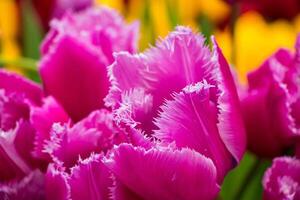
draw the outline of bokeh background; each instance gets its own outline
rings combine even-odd
[[[300,30],[300,0],[98,0],[94,1],[90,0],[0,0],[0,67],[4,67],[26,75],[36,81],[40,81],[36,69],[39,58],[39,47],[42,40],[48,30],[51,19],[60,17],[68,10],[80,11],[90,5],[105,5],[116,9],[129,21],[139,20],[141,25],[139,45],[140,51],[155,43],[156,39],[164,36],[177,25],[187,25],[200,32],[206,37],[208,45],[211,34],[215,36],[228,60],[235,69],[240,80],[245,83],[247,72],[256,68],[270,55],[277,49],[284,47],[292,50],[297,34]],[[227,177],[222,188],[221,199],[261,199],[261,176],[270,162],[258,160],[255,156],[247,153],[240,166]],[[248,174],[258,174],[250,178]]]
[[[39,54],[38,47],[43,37],[48,29],[50,20],[55,17],[60,17],[67,9],[79,10],[90,4],[105,5],[117,9],[128,21],[139,20],[141,24],[140,45],[140,50],[144,49],[155,42],[158,37],[163,37],[178,24],[188,25],[194,29],[200,31],[207,37],[213,34],[215,35],[229,61],[235,66],[242,80],[245,80],[245,74],[250,70],[256,67],[277,48],[282,47],[293,49],[293,45],[297,34],[300,30],[300,0],[95,0],[97,1],[88,0],[0,0],[0,58],[13,67],[14,63],[18,65],[22,61],[22,66],[14,66],[17,68],[30,68],[32,60],[19,58],[26,58],[39,59]]]

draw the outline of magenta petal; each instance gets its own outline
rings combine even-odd
[[[122,17],[115,11],[106,7],[97,7],[95,6],[78,13],[72,12],[68,12],[59,20],[53,20],[51,23],[51,29],[43,43],[41,48],[42,54],[48,53],[57,40],[57,38],[63,35],[70,34],[85,43],[85,48],[95,48],[107,62],[106,64],[111,64],[112,52],[124,51],[135,52],[137,48],[137,43],[139,27],[139,23],[135,22],[127,25]]]
[[[126,128],[127,138],[130,144],[134,145],[132,146],[137,146],[145,148],[147,150],[155,146],[155,142],[152,142],[150,137],[147,137],[140,129],[132,128]]]
[[[233,166],[232,162],[233,158],[231,154],[228,151],[221,138],[220,133],[223,129],[218,130],[217,123],[217,105],[211,100],[214,86],[205,82],[203,83],[200,82],[194,85],[190,85],[183,89],[181,93],[174,95],[174,100],[166,102],[162,109],[160,116],[157,120],[156,124],[160,129],[155,132],[155,136],[163,142],[170,143],[175,141],[177,147],[187,147],[195,150],[213,161],[217,169],[219,183],[221,183],[225,175]]]
[[[124,185],[118,180],[116,180],[115,179],[114,184],[111,190],[112,196],[112,200],[143,200],[145,199],[141,197],[136,194]]]
[[[114,143],[114,139],[117,135],[122,133],[118,132],[119,130],[114,126],[111,113],[106,110],[93,111],[89,116],[73,126],[68,133],[67,138],[68,136],[68,153],[71,155],[80,155],[82,159],[88,157],[91,152],[105,152],[110,149],[111,149]]]
[[[300,142],[298,138],[298,142],[296,146],[295,154],[298,159],[300,159]]]
[[[293,67],[292,62],[293,60],[289,51],[281,49],[265,61],[258,69],[253,72],[248,74],[248,79],[249,85],[247,93],[241,96],[242,111],[247,131],[247,136],[249,149],[261,156],[272,157],[281,154],[292,142],[291,138],[296,135],[299,130],[296,123],[298,121],[294,118],[296,114],[292,109],[297,107],[295,103],[299,100],[298,95],[293,95],[298,83],[293,81],[292,75]]]
[[[112,114],[106,110],[99,110],[91,113],[90,115],[74,125],[70,127],[66,124],[62,126],[56,123],[52,128],[49,141],[45,142],[44,151],[50,155],[54,161],[58,159],[58,160],[63,161],[66,167],[70,167],[74,165],[78,160],[79,156],[84,159],[88,157],[92,152],[107,152],[114,144],[119,138],[123,133],[121,130],[114,126],[112,118]]]
[[[5,199],[12,200],[43,200],[45,199],[44,180],[44,175],[39,171],[34,171],[30,173],[25,177],[19,181],[16,181],[3,184],[2,182],[0,185],[0,199],[3,200],[7,200]]]
[[[29,104],[28,99],[24,98],[24,95],[23,95],[19,93],[9,93],[1,89],[0,90],[0,128],[4,131],[8,131],[15,128],[17,123],[20,119],[24,120],[28,120],[29,118],[30,107]]]
[[[134,88],[143,88],[147,94],[151,94],[153,97],[153,106],[151,115],[148,117],[147,121],[152,121],[152,118],[157,116],[159,106],[163,103],[165,99],[170,99],[173,92],[178,92],[187,85],[193,83],[200,81],[204,78],[211,79],[212,75],[210,72],[213,67],[211,60],[211,54],[209,50],[204,44],[204,38],[200,35],[194,34],[191,29],[183,27],[177,27],[175,31],[169,34],[169,36],[164,40],[157,42],[156,47],[151,48],[143,54],[132,55],[122,52],[115,55],[115,62],[109,68],[110,72],[109,72],[112,85],[109,94],[106,99],[106,104],[113,107],[118,107],[121,101],[122,93],[132,90]],[[150,133],[154,127],[152,123],[152,127],[150,126],[143,127],[143,130]]]
[[[34,140],[36,132],[36,131],[30,123],[26,121],[20,120],[15,130],[15,132],[14,145],[17,152],[23,159],[27,164],[33,168],[39,167],[41,170],[46,164],[37,159],[32,156],[32,153],[34,149]]]
[[[108,67],[109,71],[109,77],[112,84],[108,95],[105,99],[106,106],[118,107],[122,99],[122,92],[129,91],[134,88],[144,88],[147,83],[146,76],[147,74],[146,67],[141,59],[138,55],[132,55],[127,52],[120,52],[115,54],[115,61],[112,65]]]
[[[68,183],[69,178],[68,174],[64,172],[60,169],[55,167],[55,165],[54,164],[50,164],[48,167],[47,174],[46,172],[45,178],[46,198],[48,200],[70,200],[70,187]]]
[[[80,11],[85,9],[93,5],[93,0],[56,0],[54,4],[54,8],[52,12],[52,18],[60,18],[67,10]]]
[[[9,72],[2,70],[0,70],[0,89],[3,89],[7,94],[12,93],[19,93],[20,97],[22,94],[26,98],[37,104],[41,103],[42,95],[42,91],[40,86],[33,82],[19,75]]]
[[[167,100],[172,99],[172,93],[179,93],[185,86],[205,80],[216,88],[211,96],[211,100],[215,105],[217,109],[215,113],[215,122],[218,126],[220,136],[228,150],[237,162],[241,159],[245,149],[245,136],[242,119],[239,113],[239,102],[236,91],[229,68],[219,48],[215,43],[213,56],[208,47],[204,45],[204,39],[201,35],[193,33],[191,29],[183,27],[178,27],[164,39],[157,42],[156,47],[153,47],[141,54],[132,55],[125,52],[115,53],[115,61],[109,68],[109,74],[112,85],[108,95],[105,100],[107,106],[111,106],[117,112],[123,114],[121,118],[127,120],[133,124],[136,122],[136,127],[142,129],[146,134],[151,135],[155,129],[160,129],[154,123],[154,118],[158,117],[160,106]],[[149,95],[151,98],[151,103],[143,107],[142,111],[135,109],[135,101],[125,101],[129,99],[123,97],[135,90],[143,90],[145,94],[137,100],[144,99]],[[124,104],[128,109],[124,110]],[[140,112],[140,116],[135,114]],[[226,167],[225,172],[229,169]]]
[[[231,73],[230,68],[222,52],[214,38],[212,38],[214,55],[213,54],[217,66],[215,70],[219,70],[219,76],[217,72],[216,74],[217,86],[220,91],[218,102],[219,113],[218,116],[218,127],[220,132],[220,136],[228,150],[233,156],[238,163],[241,160],[246,148],[246,136],[243,122],[241,112],[240,104],[239,99],[234,81]]]
[[[272,166],[266,171],[263,179],[264,195],[263,199],[266,200],[296,200],[300,199],[300,160],[294,158],[288,157],[280,157],[274,159]]]
[[[16,148],[15,144],[17,133],[19,130],[20,125],[17,125],[15,130],[11,130],[7,132],[0,130],[0,164],[0,179],[3,180],[8,180],[14,178],[20,178],[27,174],[31,171],[31,169],[27,162],[24,159],[19,153],[18,149]],[[28,152],[28,149],[24,149],[25,152]],[[28,144],[24,144],[25,147]]]
[[[40,64],[40,72],[46,92],[54,96],[64,108],[70,116],[75,122],[85,117],[92,111],[103,108],[104,104],[103,99],[108,93],[109,85],[106,66],[113,61],[112,53],[124,50],[134,53],[137,40],[138,24],[134,23],[130,25],[126,25],[123,19],[111,9],[102,7],[88,9],[79,13],[68,13],[60,20],[54,20],[51,24],[51,30],[42,45],[42,50],[43,58]]]
[[[141,88],[135,88],[127,92],[124,92],[121,98],[122,98],[122,102],[119,108],[114,111],[114,116],[115,121],[119,124],[123,123],[132,127],[140,128],[144,127],[148,127],[148,129],[152,128],[152,121],[148,121],[152,116],[153,97],[149,94],[146,94],[144,90]]]
[[[204,156],[194,151],[188,149],[176,150],[168,148],[153,148],[149,150],[139,147],[134,147],[129,144],[122,144],[113,150],[113,156],[109,159],[105,160],[106,165],[111,169],[116,177],[116,180],[121,182],[125,186],[140,199],[158,200],[163,199],[167,200],[180,199],[196,200],[201,199],[205,200],[214,198],[219,190],[216,178],[216,169],[212,161]],[[124,200],[128,197],[130,197],[128,200],[134,195],[130,195],[126,192],[124,196],[118,198]]]
[[[74,121],[78,121],[88,115],[92,111],[103,107],[104,103],[102,99],[107,95],[109,85],[105,66],[96,53],[88,48],[85,48],[84,44],[74,37],[65,35],[64,37],[60,38],[55,47],[45,56],[43,58],[40,64],[40,72],[46,92],[55,97]]]
[[[78,165],[71,169],[71,173],[69,182],[71,190],[71,194],[72,200],[81,200],[85,199],[89,200],[91,199],[96,200],[109,199],[110,193],[109,189],[112,185],[111,174],[106,166],[102,162],[102,155],[92,154],[88,159],[79,161]]]
[[[30,116],[30,120],[32,124],[36,131],[35,136],[35,142],[34,153],[33,151],[34,156],[39,158],[49,160],[49,158],[43,151],[43,150],[45,144],[45,140],[49,140],[50,138],[50,131],[52,127],[53,123],[58,123],[56,122],[65,123],[68,121],[68,117],[64,110],[61,107],[55,100],[55,99],[51,97],[48,97],[43,100],[44,101],[42,106],[40,107],[32,107],[31,109]]]

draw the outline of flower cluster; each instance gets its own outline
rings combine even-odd
[[[300,179],[299,175],[300,167],[299,152],[299,148],[300,124],[300,83],[300,35],[295,45],[295,53],[285,49],[280,49],[271,56],[256,70],[248,74],[248,87],[240,89],[240,96],[243,116],[247,134],[248,148],[258,156],[272,158],[282,155],[290,149],[296,148],[296,155],[292,157],[285,156],[276,158],[273,161],[272,167],[267,170],[263,179],[264,193],[264,199],[268,200],[295,199],[300,199]]]
[[[158,40],[156,44],[143,52],[137,52],[138,22],[127,24],[115,11],[102,7],[93,7],[80,12],[66,12],[61,19],[54,19],[51,23],[51,28],[41,46],[41,59],[38,67],[42,84],[37,84],[19,75],[0,70],[0,199],[23,200],[84,200],[142,200],[175,200],[211,200],[217,197],[224,179],[230,170],[239,164],[246,149],[247,143],[250,150],[259,156],[272,158],[283,155],[286,149],[295,148],[295,157],[283,157],[275,158],[271,167],[267,170],[263,179],[264,199],[300,199],[300,146],[299,142],[300,114],[300,70],[300,39],[297,41],[295,53],[282,49],[275,53],[255,71],[248,75],[248,87],[238,86],[238,92],[231,69],[215,39],[211,37],[211,48],[205,44],[205,38],[187,27],[178,26],[163,39]]]

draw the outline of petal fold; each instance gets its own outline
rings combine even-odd
[[[218,178],[219,182],[222,182],[224,176],[233,166],[232,162],[233,158],[231,154],[227,149],[222,140],[217,125],[218,121],[217,116],[218,109],[216,104],[211,100],[214,86],[208,84],[205,80],[204,82],[200,82],[194,85],[189,85],[180,93],[174,95],[174,100],[166,101],[165,105],[161,108],[162,112],[156,122],[157,127],[159,127],[159,130],[155,131],[155,136],[163,142],[168,144],[169,143],[175,142],[177,147],[183,148],[186,147],[193,149],[212,160],[216,166],[218,174]]]
[[[122,183],[123,191],[117,195],[118,199],[126,200],[135,197],[135,199],[155,200],[162,199],[168,200],[175,199],[187,199],[191,200],[196,199],[214,199],[219,189],[216,178],[216,169],[212,161],[204,156],[194,151],[188,149],[176,150],[168,148],[153,148],[146,150],[140,147],[135,147],[129,144],[122,144],[115,148],[111,158],[105,159],[105,163],[112,171],[115,174],[116,180]],[[130,173],[127,172],[130,168]]]
[[[39,68],[40,74],[43,81],[44,88],[46,92],[54,97],[63,107],[72,119],[76,122],[85,117],[92,111],[101,108],[104,104],[103,99],[107,94],[109,85],[105,66],[96,53],[88,48],[85,48],[84,44],[74,37],[66,35],[61,37],[54,48],[45,56],[41,60]]]
[[[100,200],[108,200],[110,196],[110,191],[109,189],[112,185],[111,173],[109,171],[107,167],[103,164],[102,160],[102,156],[98,154],[92,154],[89,158],[79,161],[78,165],[71,169],[71,173],[69,183],[70,184],[72,200],[81,200],[85,199]]]
[[[25,177],[19,181],[13,181],[6,183],[1,183],[0,186],[0,199],[19,200],[44,200],[45,198],[44,181],[44,175],[41,171],[35,170],[30,173]]]

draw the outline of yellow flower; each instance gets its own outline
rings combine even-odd
[[[143,49],[147,47],[149,43],[153,43],[156,38],[166,36],[168,32],[172,30],[173,27],[180,24],[183,25],[187,25],[193,27],[194,29],[198,28],[198,21],[200,16],[204,16],[208,17],[210,21],[215,22],[222,20],[229,12],[229,7],[221,0],[151,0],[126,0],[128,1],[120,0],[97,0],[97,4],[106,5],[116,9],[127,17],[125,18],[130,21],[138,19],[141,21],[141,34],[140,47]]]
[[[17,41],[18,27],[19,23],[18,22],[18,15],[17,6],[14,0],[1,0],[0,3],[0,47],[0,58],[4,59],[11,60],[18,58],[20,56],[20,52]]]
[[[221,33],[219,32],[216,33],[217,40],[220,42],[220,45],[223,49],[226,57],[233,62],[232,57],[232,49],[234,48],[235,59],[233,64],[236,66],[239,76],[242,81],[245,81],[246,75],[248,72],[258,67],[264,60],[278,49],[278,48],[283,47],[293,49],[294,42],[297,35],[297,29],[299,30],[300,26],[297,28],[296,21],[294,24],[287,21],[280,20],[271,23],[267,23],[260,15],[254,12],[246,13],[239,17],[236,23],[234,42],[232,44],[232,39],[230,35],[228,30]],[[297,22],[300,25],[300,17]],[[234,47],[231,46],[234,44]]]
[[[168,14],[167,1],[161,0],[151,0],[150,6],[150,14],[152,19],[152,23],[154,30],[155,35],[163,37],[168,34],[168,33],[172,28],[170,19]]]
[[[124,1],[122,0],[96,0],[96,4],[103,5],[105,5],[109,7],[113,8],[117,10],[121,13],[124,14],[125,12],[125,8]]]
[[[229,15],[230,11],[230,7],[222,0],[198,0],[199,7],[203,14],[207,16],[212,22],[217,23],[223,20]]]

